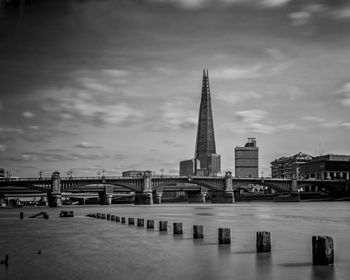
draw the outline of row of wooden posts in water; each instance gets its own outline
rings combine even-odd
[[[333,238],[329,236],[312,236],[312,253],[313,265],[332,265],[334,262],[334,245]],[[267,252],[271,252],[271,233],[266,231],[258,231],[256,234],[256,248],[258,253]],[[122,217],[114,215],[101,213],[89,214],[87,216],[95,218],[104,219],[112,221],[121,222],[122,224],[126,224],[126,217]],[[231,239],[230,228],[218,228],[218,244],[231,244]],[[204,239],[204,230],[203,225],[193,225],[193,239]],[[179,222],[173,222],[173,235],[183,235],[183,224]],[[159,231],[163,232],[168,231],[168,221],[159,221]],[[146,229],[154,229],[155,225],[154,220],[147,220],[146,225]],[[142,218],[137,218],[137,227],[145,227],[145,220]],[[129,217],[128,222],[129,225],[135,225],[135,218]]]

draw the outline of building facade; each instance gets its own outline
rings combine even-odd
[[[271,174],[272,178],[285,178],[289,179],[296,178],[300,178],[300,166],[303,164],[308,162],[312,160],[313,156],[300,152],[299,153],[292,156],[279,158],[271,162]]]
[[[189,176],[196,175],[196,172],[200,164],[198,159],[188,159],[190,160],[186,160],[180,161],[180,176]]]
[[[146,171],[145,171],[130,170],[122,172],[122,177],[142,177]]]
[[[248,138],[248,142],[246,143],[244,147],[235,147],[235,176],[241,178],[255,178],[259,177],[259,168],[258,163],[259,159],[258,152],[258,148],[256,145],[256,138]]]
[[[339,155],[327,154],[329,155],[319,156],[314,158],[310,161],[301,165],[300,166],[300,177],[306,179],[313,179],[330,180],[340,180],[338,179],[349,180],[350,178],[350,155]]]
[[[202,89],[201,98],[198,121],[196,143],[195,150],[195,154],[194,158],[199,160],[200,164],[199,169],[204,170],[205,174],[210,176],[218,173],[221,171],[220,156],[216,154],[216,150],[214,129],[212,112],[209,79],[208,70],[203,70]]]

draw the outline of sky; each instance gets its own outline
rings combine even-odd
[[[95,176],[104,169],[106,176],[117,176],[127,170],[150,170],[157,174],[178,175],[180,160],[193,158],[200,100],[203,67],[209,70],[209,75],[217,153],[221,154],[222,171],[234,170],[234,148],[245,144],[248,137],[255,137],[259,148],[259,174],[270,176],[270,162],[277,158],[302,152],[315,156],[323,154],[349,154],[350,132],[350,5],[346,0],[108,0],[101,1],[66,0],[0,0],[0,165],[14,176],[35,177],[42,171],[45,177],[51,176],[52,172],[59,171],[63,177],[71,170],[73,176]]]

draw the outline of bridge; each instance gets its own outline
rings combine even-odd
[[[232,177],[232,172],[226,172],[225,176],[217,177],[195,176],[188,177],[180,176],[152,176],[151,172],[145,172],[143,176],[135,177],[60,177],[59,172],[54,172],[51,178],[32,178],[0,179],[0,194],[33,193],[46,193],[50,206],[62,206],[62,193],[98,193],[100,200],[103,204],[111,204],[112,197],[122,193],[133,193],[135,196],[135,204],[146,204],[161,203],[162,193],[168,191],[185,191],[190,201],[197,202],[204,202],[207,192],[211,193],[212,203],[234,203],[234,192],[245,186],[253,184],[264,186],[275,190],[276,193],[296,192],[302,188],[305,190],[316,191],[320,188],[329,190],[335,192],[350,192],[350,185],[349,180],[318,180],[310,179],[306,180],[265,178],[238,178]]]

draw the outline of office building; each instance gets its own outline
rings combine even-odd
[[[337,155],[329,154],[327,155],[319,156],[314,158],[310,161],[301,165],[300,166],[300,177],[305,179],[336,180],[350,180],[350,155]]]
[[[194,158],[199,160],[200,164],[199,169],[204,170],[205,175],[212,175],[216,174],[221,171],[220,156],[216,154],[216,150],[214,130],[211,102],[209,79],[208,70],[203,70],[202,86],[201,101],[200,105],[196,139],[195,154]]]
[[[200,164],[198,159],[190,159],[186,160],[180,161],[180,176],[191,176],[196,175],[197,168],[199,167],[199,163]]]
[[[312,156],[301,152],[299,152],[299,153],[292,156],[279,158],[271,162],[271,177],[274,178],[284,178],[288,179],[295,178],[300,178],[300,165],[310,161],[314,158]]]
[[[256,145],[256,139],[254,138],[248,138],[248,142],[246,143],[244,147],[236,147],[235,150],[235,177],[242,178],[255,178],[259,177],[258,158],[258,148]]]

